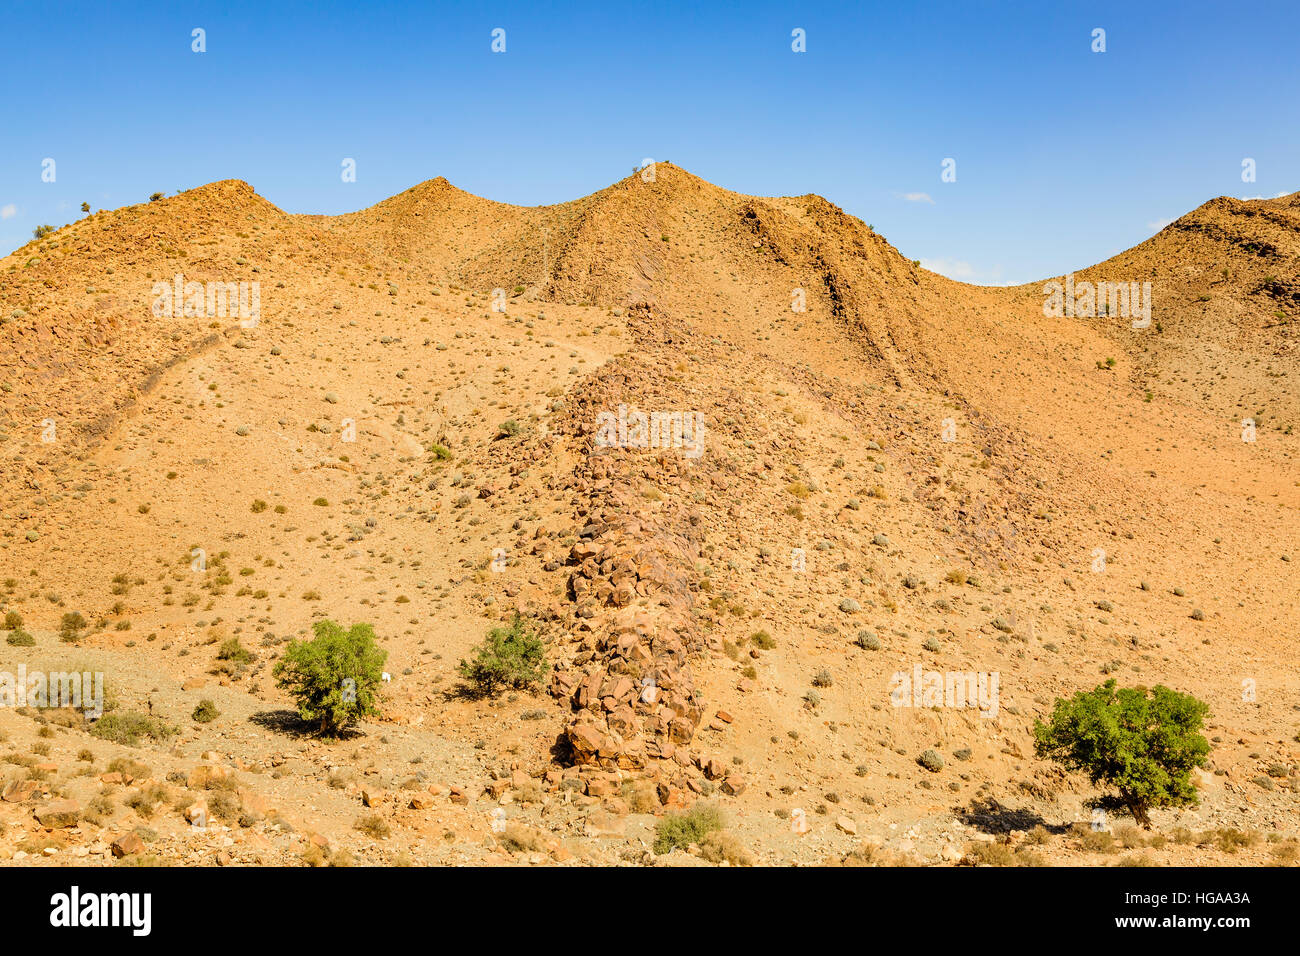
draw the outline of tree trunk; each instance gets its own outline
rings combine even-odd
[[[1146,830],[1152,829],[1152,824],[1146,808],[1143,802],[1126,794],[1122,796],[1125,803],[1136,822]]]

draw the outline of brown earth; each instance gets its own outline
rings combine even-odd
[[[919,269],[864,224],[817,196],[771,199],[732,194],[664,163],[583,199],[551,207],[517,208],[470,196],[438,178],[353,215],[288,216],[236,180],[85,218],[0,261],[0,612],[17,611],[35,646],[0,645],[4,668],[103,671],[117,709],[159,718],[178,732],[134,747],[97,736],[78,713],[0,707],[4,775],[0,860],[19,863],[700,863],[848,863],[1259,864],[1293,859],[1297,840],[1297,450],[1296,313],[1300,308],[1300,194],[1268,201],[1211,200],[1136,248],[1074,275],[1074,281],[1152,282],[1152,325],[1136,329],[1124,315],[1046,317],[1043,282],[1011,289],[968,286]],[[1107,821],[1127,850],[1090,833],[1089,782],[1034,758],[1031,728],[1057,698],[1109,676],[1125,684],[1162,683],[1207,701],[1212,751],[1198,809],[1157,811],[1154,838]],[[270,673],[285,644],[321,618],[372,623],[388,655],[381,716],[338,742],[306,733]],[[464,692],[455,664],[516,610],[545,636],[553,671],[542,686],[483,700]],[[999,709],[892,706],[891,676],[924,671],[997,673]],[[156,316],[154,283],[259,283],[258,322],[227,315]],[[608,447],[599,424],[620,408],[702,417],[700,449]],[[655,823],[700,800],[722,809],[727,836],[686,852],[653,853]],[[258,656],[246,664],[216,658],[231,637]],[[88,620],[73,642],[59,634],[70,611]],[[191,719],[205,697],[221,714],[208,724]]]

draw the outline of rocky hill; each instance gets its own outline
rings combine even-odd
[[[819,197],[758,198],[725,191],[664,162],[573,203],[524,209],[476,198],[437,178],[363,211],[336,217],[288,215],[233,180],[84,219],[0,260],[0,612],[14,612],[31,641],[4,644],[11,667],[98,669],[140,733],[110,732],[76,714],[0,708],[6,770],[0,857],[30,864],[134,857],[152,862],[688,863],[961,862],[1113,863],[1123,852],[1170,864],[1282,862],[1296,851],[1296,507],[1295,304],[1298,200],[1212,200],[1136,248],[1072,276],[1072,283],[1152,283],[1152,323],[1086,308],[1053,313],[1044,282],[1009,289],[968,286],[918,268],[863,222]],[[1090,835],[1089,784],[1033,758],[1031,728],[1057,698],[1110,677],[1127,684],[1165,683],[1208,702],[1213,749],[1200,809],[1156,814],[1163,841],[1113,827],[1121,845]],[[380,716],[341,742],[306,734],[271,672],[287,645],[321,619],[371,623],[388,655]],[[466,688],[456,664],[514,615],[545,638],[549,672],[542,684],[483,699]],[[997,676],[997,700],[937,708],[896,690],[919,674]],[[656,824],[695,804],[720,807],[727,829],[689,851],[654,852]],[[210,314],[207,294],[257,282],[258,315]],[[180,276],[180,308],[158,315],[159,288]],[[197,283],[206,307],[185,314],[186,284]]]

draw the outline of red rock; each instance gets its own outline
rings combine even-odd
[[[111,851],[114,857],[120,858],[126,856],[143,853],[144,845],[140,837],[134,832],[126,832],[111,844]]]
[[[701,762],[700,767],[708,779],[717,779],[725,776],[727,772],[727,766],[725,762],[719,758],[715,757]]]
[[[20,803],[30,798],[36,792],[38,785],[36,781],[28,780],[14,780],[4,788],[2,798],[5,802]]]
[[[65,828],[76,824],[81,811],[80,805],[75,801],[67,799],[53,801],[36,809],[34,815],[41,825],[49,829]]]

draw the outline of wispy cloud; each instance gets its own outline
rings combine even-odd
[[[935,205],[934,199],[927,193],[923,192],[911,192],[903,194],[902,198],[909,202],[921,202]]]
[[[985,272],[980,271],[967,261],[940,257],[931,259],[921,258],[920,263],[922,268],[955,280],[983,286],[1014,286],[1023,284],[1025,280],[1005,278],[1003,266],[999,264],[993,266]]]
[[[1146,222],[1147,229],[1153,232],[1157,232],[1163,229],[1174,221],[1173,217]]]
[[[0,207],[0,220],[6,220],[14,217],[17,213],[17,206],[11,203]]]
[[[975,277],[975,270],[969,262],[944,258],[930,259],[920,259],[922,268],[958,280],[969,281]]]

